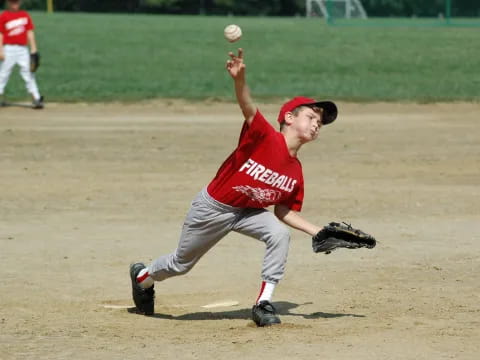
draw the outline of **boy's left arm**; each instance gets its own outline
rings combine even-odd
[[[324,253],[328,254],[338,248],[358,249],[359,248],[374,248],[376,245],[376,239],[371,235],[353,227],[349,224],[332,222],[327,226],[320,228],[310,223],[304,219],[296,212],[283,205],[275,205],[275,214],[281,221],[294,228],[303,231],[312,236],[312,248],[315,253]]]
[[[304,232],[312,236],[316,235],[322,228],[310,223],[298,214],[298,212],[292,210],[284,205],[279,204],[275,206],[274,213],[277,217],[279,219],[286,224],[296,229]]]
[[[29,30],[27,33],[28,42],[30,47],[30,53],[33,54],[38,52],[37,45],[35,37],[33,30]]]

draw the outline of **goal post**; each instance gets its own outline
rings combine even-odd
[[[387,0],[379,0],[367,2],[360,0],[305,0],[306,17],[324,18],[329,25],[348,26],[457,26],[476,27],[480,26],[480,0],[408,0],[409,5],[415,1],[415,6],[404,7],[382,7],[381,2]],[[369,15],[365,9],[364,4],[368,5]],[[406,0],[401,3],[407,4]]]
[[[325,18],[327,21],[331,21],[336,18],[354,19],[353,18],[367,19],[368,17],[361,0],[306,0],[306,17],[312,17],[317,16]]]

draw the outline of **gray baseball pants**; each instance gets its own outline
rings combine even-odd
[[[200,258],[220,240],[231,231],[240,233],[262,241],[266,244],[266,252],[264,258],[262,272],[262,279],[267,282],[276,283],[283,277],[288,253],[290,237],[288,228],[276,218],[274,214],[264,209],[238,208],[223,204],[212,198],[204,188],[192,202],[191,206],[184,223],[177,249],[172,253],[161,257],[153,261],[148,269],[151,277],[156,281],[161,281],[170,277],[184,274],[191,270]]]

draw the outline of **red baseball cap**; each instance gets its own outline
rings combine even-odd
[[[292,111],[296,108],[300,106],[315,106],[319,107],[323,109],[322,124],[326,125],[334,121],[337,117],[338,113],[337,107],[334,102],[328,101],[323,101],[319,102],[311,98],[304,97],[298,96],[300,97],[295,97],[284,104],[281,109],[278,117],[278,121],[281,125],[285,120],[285,114]]]

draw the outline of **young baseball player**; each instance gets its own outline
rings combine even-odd
[[[334,121],[337,116],[337,106],[329,101],[319,102],[309,98],[297,97],[285,103],[279,113],[280,132],[276,131],[264,117],[253,102],[245,78],[245,68],[243,52],[240,48],[237,56],[230,52],[226,67],[234,82],[237,100],[244,117],[244,122],[237,147],[221,166],[213,180],[194,199],[185,220],[176,251],[155,260],[147,267],[141,263],[130,265],[133,299],[139,312],[149,315],[154,313],[154,281],[162,281],[170,277],[187,273],[206,252],[232,230],[265,242],[266,250],[263,262],[261,289],[251,313],[254,321],[259,327],[281,323],[271,302],[274,288],[284,275],[290,238],[289,231],[285,224],[313,236],[322,229],[304,219],[297,213],[301,210],[304,194],[304,183],[301,164],[297,157],[298,152],[303,145],[316,139],[321,127]],[[275,206],[273,213],[265,209],[271,205]]]
[[[21,5],[21,0],[7,0],[7,9],[0,14],[0,96],[3,105],[4,91],[14,66],[18,64],[20,68],[20,73],[25,82],[28,92],[33,96],[33,109],[43,109],[43,98],[40,94],[35,77],[30,68],[30,54],[38,54],[37,53],[37,46],[34,33],[34,25],[31,18],[27,12],[20,9]],[[30,45],[30,52],[29,50],[27,45]]]

